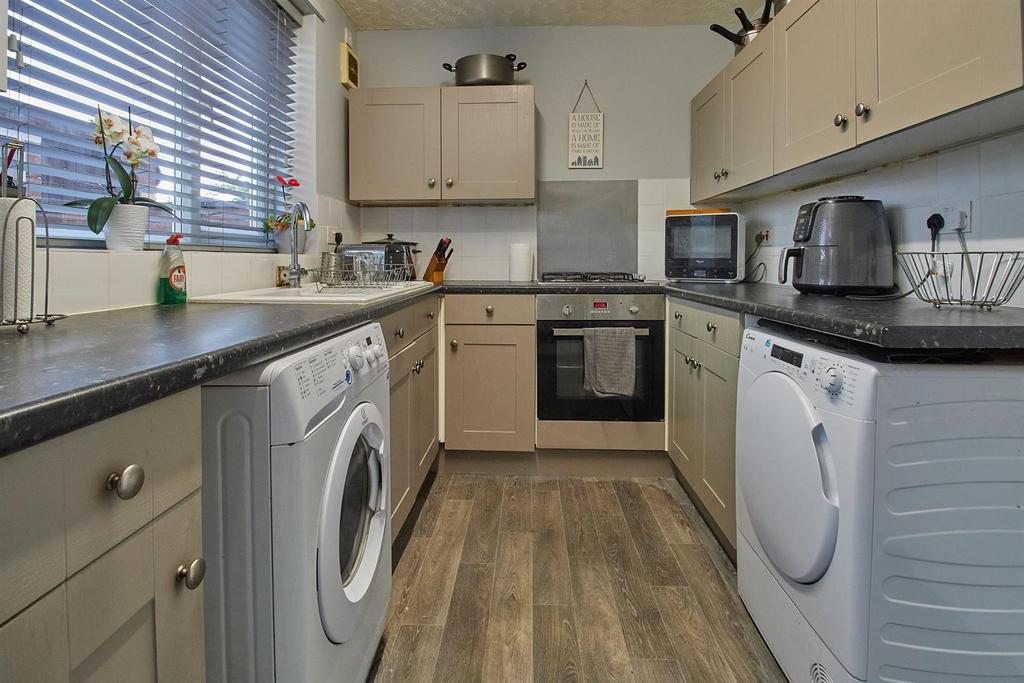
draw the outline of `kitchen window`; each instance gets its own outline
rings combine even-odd
[[[152,127],[161,158],[141,164],[139,193],[173,206],[181,222],[158,210],[150,211],[148,243],[159,244],[172,232],[184,232],[187,246],[243,250],[273,247],[261,226],[266,215],[285,211],[285,200],[272,177],[288,170],[292,143],[293,61],[297,23],[272,0],[10,0],[9,31],[21,39],[23,66],[19,69],[13,51],[8,53],[9,91],[0,95],[0,135],[19,138],[27,145],[28,194],[41,202],[48,214],[51,236],[86,245],[103,243],[86,225],[86,210],[63,206],[70,200],[100,196],[105,183],[102,150],[91,141],[96,107],[126,119],[130,105],[133,123]]]

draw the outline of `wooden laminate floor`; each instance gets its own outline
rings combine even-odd
[[[510,681],[749,682],[786,681],[739,600],[733,568],[675,480],[658,478],[612,479],[447,474],[437,477],[394,575],[393,595],[384,637],[384,650],[374,681],[388,681]]]

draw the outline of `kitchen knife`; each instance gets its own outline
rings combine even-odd
[[[450,249],[444,259],[447,263],[451,259],[453,252],[454,254],[454,249],[452,247],[451,251]]]

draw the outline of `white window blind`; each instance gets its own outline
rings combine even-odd
[[[173,231],[185,232],[187,244],[235,249],[271,246],[261,227],[265,216],[285,210],[281,187],[272,178],[288,169],[292,137],[292,71],[296,24],[271,0],[11,0],[9,30],[21,38],[25,66],[18,70],[13,55],[9,59],[9,91],[0,95],[0,132],[26,142],[29,173],[27,192],[41,202],[48,213],[52,237],[101,240],[87,228],[84,209],[64,207],[66,201],[101,196],[105,182],[102,149],[91,141],[96,107],[126,119],[130,105],[133,124],[150,126],[160,150],[159,160],[146,160],[139,168],[139,194],[173,206],[180,222],[158,210],[150,210],[148,241],[160,242]]]

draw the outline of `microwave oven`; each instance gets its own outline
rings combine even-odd
[[[692,281],[730,283],[742,281],[745,276],[745,221],[741,214],[728,212],[710,212],[668,215],[665,220],[665,276],[668,281]]]

